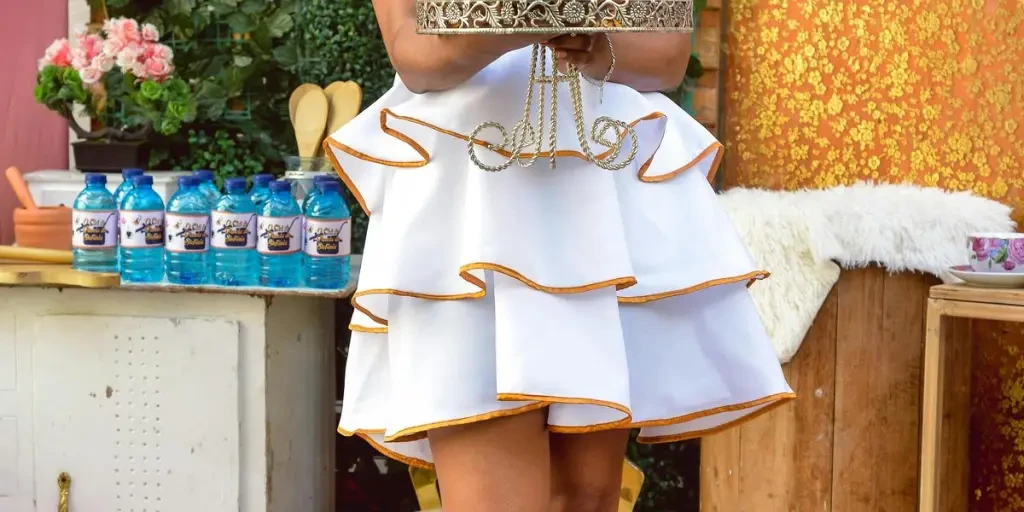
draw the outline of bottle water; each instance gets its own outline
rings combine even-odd
[[[114,196],[106,187],[106,176],[102,174],[90,174],[85,175],[85,187],[74,201],[72,218],[73,230],[72,244],[73,248],[73,268],[81,270],[97,272],[116,272],[117,258],[117,208]]]
[[[116,203],[119,210],[124,199],[133,188],[134,186],[133,180],[135,176],[140,176],[145,172],[141,169],[135,168],[122,169],[122,176],[123,180],[114,193]]]
[[[205,197],[199,190],[196,179],[191,176],[178,177],[178,189],[168,202],[165,219],[166,240],[165,245],[165,268],[168,280],[177,284],[202,284],[206,282],[209,268],[207,261],[210,217],[210,206]]]
[[[120,235],[120,271],[122,280],[129,282],[160,282],[164,275],[164,244],[165,240],[164,217],[164,202],[152,188],[153,176],[139,175],[133,178],[133,187],[123,200],[119,211]]]
[[[228,286],[256,286],[259,281],[259,263],[256,251],[256,226],[257,208],[246,192],[246,178],[232,178],[225,181],[226,193],[215,204],[211,217],[213,233],[211,247],[214,264],[213,280],[216,284]]]
[[[305,210],[306,224],[305,232],[306,282],[308,287],[326,289],[343,289],[349,280],[350,270],[351,232],[351,215],[348,207],[340,192],[340,184],[337,180],[326,179],[319,184],[319,193],[312,197]]]
[[[320,194],[320,184],[329,181],[338,181],[333,175],[318,175],[313,178],[313,188],[305,198],[302,204],[302,208],[304,212],[312,199]]]
[[[268,200],[271,194],[269,187],[269,183],[274,179],[272,174],[257,174],[252,177],[252,186],[249,193],[252,200],[256,206],[258,212],[262,208],[263,204]]]
[[[297,287],[301,284],[302,261],[301,247],[302,235],[302,214],[298,204],[291,194],[291,184],[286,181],[274,181],[269,184],[271,196],[261,209],[257,222],[257,249],[260,255],[261,271],[261,285],[273,287]]]
[[[214,175],[213,171],[205,169],[194,171],[194,175],[197,179],[198,188],[200,191],[206,198],[208,202],[212,207],[220,197],[221,193],[214,181]]]
[[[144,170],[136,168],[128,168],[122,170],[122,181],[114,192],[115,202],[117,209],[120,210],[123,200],[133,188],[133,178],[143,174]],[[121,253],[117,250],[117,261],[118,269],[120,269],[120,263]],[[118,243],[120,246],[120,228],[117,233],[118,237]]]

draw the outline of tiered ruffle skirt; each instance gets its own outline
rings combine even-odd
[[[363,437],[386,455],[422,467],[432,463],[426,431],[545,408],[552,433],[583,433],[606,429],[640,428],[640,442],[666,442],[698,437],[732,426],[793,397],[746,287],[769,273],[755,266],[709,183],[721,159],[722,146],[703,127],[661,94],[642,94],[617,84],[582,86],[587,125],[600,115],[631,122],[638,136],[637,156],[631,167],[610,173],[584,160],[572,121],[571,102],[563,85],[559,98],[557,167],[550,170],[544,154],[532,167],[485,173],[467,155],[468,136],[481,121],[497,121],[510,128],[522,115],[530,52],[523,50],[506,55],[460,87],[441,93],[414,95],[400,83],[324,143],[337,172],[370,217],[351,330],[340,433]],[[486,163],[497,164],[505,158],[483,143],[500,141],[500,135],[486,131],[478,134],[478,153]]]

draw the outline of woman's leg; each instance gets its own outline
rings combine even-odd
[[[629,430],[609,430],[584,434],[551,434],[552,496],[550,512],[617,512],[625,451],[629,435]]]
[[[546,410],[542,409],[529,412],[467,425],[436,429],[429,432],[430,445],[438,477],[444,512],[522,512],[545,511],[550,501],[551,471],[548,434],[546,428]]]

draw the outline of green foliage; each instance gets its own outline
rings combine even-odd
[[[92,96],[84,88],[79,73],[71,68],[63,68],[52,65],[48,65],[37,74],[37,84],[34,90],[34,96],[37,102],[49,109],[62,115],[70,114],[73,104],[86,104]]]
[[[692,441],[650,445],[637,443],[635,439],[639,431],[633,430],[627,452],[627,457],[645,472],[645,483],[636,507],[636,512],[699,512],[699,441]]]
[[[141,82],[138,87],[129,90],[129,97],[131,101],[128,105],[129,112],[144,118],[153,126],[155,131],[163,135],[173,135],[179,131],[183,123],[193,120],[196,115],[196,104],[191,95],[191,91],[187,83],[179,78],[173,78],[162,82],[147,80]],[[126,79],[134,81],[129,75]]]
[[[325,85],[335,81],[351,80],[360,84],[364,92],[364,105],[370,104],[390,88],[394,79],[394,71],[391,65],[378,28],[372,4],[365,0],[305,0],[299,4],[296,14],[299,30],[294,40],[277,51],[278,58],[286,68],[295,72],[301,81]]]
[[[264,159],[260,154],[261,140],[251,138],[242,133],[219,128],[210,135],[204,130],[189,130],[187,139],[188,151],[172,159],[174,170],[213,169],[220,185],[225,179],[236,176],[247,176],[263,172]]]

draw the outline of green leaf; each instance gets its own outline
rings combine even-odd
[[[226,107],[227,97],[226,92],[222,86],[212,81],[204,81],[197,88],[194,96],[197,110],[197,117],[209,120],[215,120],[220,119]]]
[[[267,20],[267,24],[272,37],[281,37],[293,28],[294,22],[291,16],[282,10],[278,10]]]
[[[298,48],[292,41],[288,43],[274,48],[273,53],[274,58],[282,68],[289,69],[293,69],[298,66],[300,59]]]
[[[244,12],[248,14],[256,14],[262,11],[267,4],[264,0],[243,0],[240,8]]]
[[[241,54],[239,55],[235,55],[233,61],[234,65],[238,67],[245,67],[251,65],[253,61],[252,57],[248,55]]]
[[[165,3],[167,11],[173,16],[180,15],[188,16],[196,6],[196,0],[166,0]]]
[[[1003,263],[1008,257],[1008,245],[1002,245],[995,256],[990,260],[994,263]]]
[[[233,33],[237,33],[242,34],[250,32],[256,28],[257,26],[256,22],[248,15],[242,12],[237,12],[237,11],[227,16],[226,20]]]

